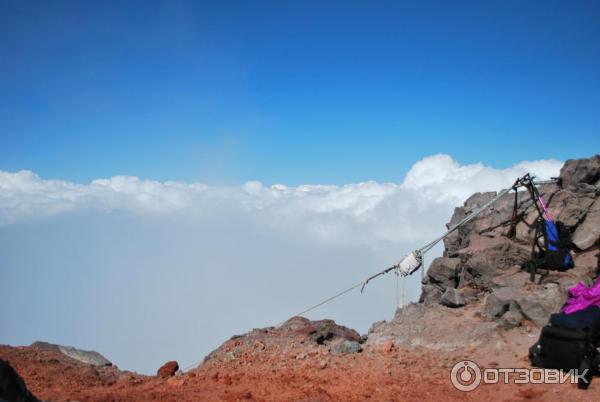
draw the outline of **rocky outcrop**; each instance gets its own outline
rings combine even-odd
[[[514,201],[514,193],[505,194],[490,209],[457,230],[444,240],[444,255],[433,260],[422,282],[422,291],[419,303],[398,310],[392,322],[375,323],[370,331],[368,344],[382,344],[390,340],[397,344],[440,346],[451,349],[464,341],[476,344],[500,329],[509,329],[527,323],[537,326],[545,325],[550,315],[560,309],[568,294],[568,288],[579,282],[591,284],[598,268],[598,247],[600,230],[600,154],[591,158],[567,161],[561,170],[560,177],[563,187],[556,184],[541,185],[539,189],[555,219],[562,221],[572,234],[575,268],[563,272],[540,269],[533,284],[529,279],[529,274],[525,269],[530,261],[534,224],[538,214],[528,193],[524,191],[518,193],[517,201],[519,217],[514,236],[508,238]],[[447,226],[450,227],[495,196],[496,192],[476,193],[467,199],[463,206],[456,208]]]
[[[242,335],[236,335],[205,357],[204,362],[212,360],[229,361],[235,360],[245,354],[268,350],[277,351],[277,353],[287,353],[300,345],[307,352],[323,348],[329,349],[334,354],[356,353],[363,349],[359,345],[364,341],[355,330],[337,324],[332,320],[322,320],[312,321],[300,316],[291,318],[278,327],[271,327],[256,329]]]
[[[369,330],[366,346],[379,350],[387,341],[398,346],[421,347],[438,350],[454,350],[473,347],[488,343],[493,339],[496,330],[500,324],[493,321],[482,320],[478,310],[469,305],[462,308],[449,308],[439,304],[428,306],[422,303],[414,303],[397,310],[393,319],[389,322],[382,321],[374,323]]]
[[[572,187],[576,187],[582,184],[588,184],[598,186],[600,179],[600,155],[596,155],[588,159],[570,160],[566,161],[560,172],[560,178],[561,176],[564,188]]]
[[[157,373],[157,377],[162,378],[168,378],[174,376],[179,369],[179,365],[178,365],[177,361],[169,361],[164,364],[158,369]]]
[[[95,366],[112,366],[111,362],[99,353],[95,351],[88,351],[72,347],[48,343],[46,342],[37,341],[30,345],[31,347],[43,350],[56,351],[61,353],[71,358],[81,362]]]
[[[576,229],[572,239],[574,244],[581,250],[585,250],[598,245],[598,241],[600,237],[600,199],[597,199],[590,208],[581,224]]]
[[[466,303],[465,297],[455,288],[447,288],[441,298],[440,303],[448,307],[463,307]]]

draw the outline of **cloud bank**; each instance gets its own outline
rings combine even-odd
[[[448,155],[440,154],[425,158],[414,165],[401,184],[368,182],[340,186],[330,185],[303,185],[292,188],[279,183],[268,187],[257,181],[248,182],[238,187],[210,186],[200,183],[160,182],[129,176],[118,176],[107,179],[97,179],[86,185],[57,180],[45,180],[29,170],[13,173],[0,171],[0,225],[13,225],[71,212],[99,213],[109,211],[124,211],[142,216],[165,216],[197,222],[242,216],[269,230],[286,230],[293,226],[296,230],[326,241],[369,244],[374,246],[379,242],[401,242],[422,240],[441,230],[441,224],[447,220],[452,209],[474,192],[496,190],[509,186],[517,176],[530,172],[541,178],[557,175],[562,163],[555,160],[523,162],[506,169],[495,169],[479,163],[462,166]]]
[[[510,186],[516,177],[529,172],[543,179],[557,175],[563,163],[553,160],[523,162],[502,170],[480,164],[461,165],[447,155],[433,155],[416,163],[400,183],[369,182],[341,185],[267,186],[257,181],[237,186],[211,186],[201,183],[159,182],[124,176],[95,180],[88,184],[43,179],[31,171],[0,172],[0,284],[1,343],[26,344],[39,339],[101,351],[122,368],[152,373],[166,360],[177,359],[183,367],[196,362],[230,336],[257,327],[273,325],[388,266],[408,252],[440,234],[455,208],[474,192],[496,190]],[[309,318],[331,318],[365,333],[372,322],[392,317],[396,301],[394,275],[372,282],[364,295],[352,294],[309,314]],[[406,282],[407,299],[416,300],[420,290],[420,275],[415,275]],[[442,251],[438,248],[427,255],[428,262]]]

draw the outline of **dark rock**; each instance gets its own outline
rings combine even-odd
[[[358,353],[362,351],[362,348],[359,342],[342,339],[338,339],[331,343],[329,349],[330,353],[334,355],[347,354]]]
[[[567,160],[561,169],[560,174],[564,188],[577,185],[579,183],[594,184],[600,180],[600,155],[596,155],[590,158]]]
[[[506,329],[510,329],[521,325],[524,319],[524,318],[517,303],[512,302],[514,303],[510,303],[508,311],[502,315],[501,321],[502,327]]]
[[[365,341],[358,332],[344,326],[338,325],[332,320],[323,320],[313,321],[297,316],[291,318],[284,323],[277,327],[257,328],[247,333],[225,342],[206,356],[203,362],[235,360],[240,357],[243,350],[249,348],[258,351],[269,350],[273,348],[283,348],[291,342],[303,345],[309,349],[313,348],[317,345],[330,345],[338,340],[345,340],[360,343]]]
[[[529,249],[514,242],[506,238],[498,238],[496,243],[485,249],[479,250],[466,261],[465,266],[473,281],[477,286],[485,289],[493,287],[493,278],[500,275],[515,266],[520,266],[530,260],[531,254]]]
[[[281,329],[305,334],[318,344],[325,344],[336,339],[340,338],[358,342],[360,341],[360,335],[355,330],[336,324],[335,321],[326,319],[326,320],[311,321],[303,317],[293,317],[281,325]]]
[[[442,289],[449,287],[454,287],[456,283],[457,269],[461,261],[460,258],[439,257],[433,260],[427,272],[427,276],[432,283],[439,284]]]
[[[538,286],[534,286],[530,289],[507,287],[495,289],[492,293],[487,296],[484,308],[484,314],[487,318],[494,319],[503,317],[508,310],[512,307],[513,311],[518,311],[526,318],[530,320],[540,327],[546,324],[551,314],[559,310],[564,303],[566,298],[566,293],[561,287],[554,283]]]
[[[583,221],[577,228],[574,233],[572,239],[573,243],[581,250],[586,250],[597,244],[600,236],[600,198],[593,203]]]
[[[549,207],[555,218],[561,221],[569,228],[575,227],[580,221],[594,201],[593,197],[583,196],[579,196],[572,192],[567,190],[563,190],[556,193],[549,203]]]
[[[505,301],[500,299],[492,293],[487,296],[486,301],[484,307],[484,315],[489,318],[492,319],[501,317],[508,309],[508,305]]]
[[[519,306],[524,317],[530,320],[540,327],[546,324],[551,314],[557,312],[566,301],[567,293],[557,284],[552,283],[543,285],[532,291],[528,292],[523,292],[516,301]]]
[[[462,294],[455,288],[447,288],[443,295],[442,295],[440,303],[445,306],[455,308],[464,306],[466,303],[466,301]]]
[[[442,295],[442,290],[438,286],[432,285],[423,285],[421,294],[419,302],[428,305],[437,304],[441,301]]]
[[[166,378],[173,377],[178,370],[179,370],[179,366],[177,362],[175,361],[169,361],[159,368],[157,372],[157,377],[162,378]]]
[[[521,266],[516,265],[500,271],[492,278],[492,282],[495,286],[502,287],[514,287],[518,288],[529,281],[530,274],[524,271]]]
[[[111,362],[99,353],[95,351],[88,351],[68,346],[58,345],[40,341],[36,341],[29,346],[44,350],[57,351],[71,358],[87,364],[90,364],[96,366],[112,366]]]
[[[515,288],[511,287],[505,287],[496,289],[486,297],[483,313],[486,317],[492,319],[502,317],[508,310],[510,306],[520,295],[519,291]]]
[[[27,388],[25,383],[21,376],[16,371],[7,361],[0,359],[0,401],[23,402],[40,402]]]

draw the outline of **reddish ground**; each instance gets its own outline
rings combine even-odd
[[[600,400],[600,380],[596,380],[587,391],[578,390],[574,384],[556,385],[483,385],[468,394],[454,389],[450,381],[450,368],[465,356],[460,354],[440,354],[412,349],[367,350],[360,354],[332,356],[325,347],[316,347],[307,353],[306,347],[282,350],[258,343],[252,347],[244,347],[238,355],[223,359],[213,359],[197,369],[180,376],[162,379],[123,372],[114,367],[95,368],[71,359],[59,353],[23,347],[0,346],[0,357],[8,361],[21,374],[30,390],[39,398],[54,401],[295,401],[437,401],[466,400],[470,401],[491,400],[507,401],[543,399],[549,401],[577,401]],[[519,356],[517,360],[526,368],[525,356]],[[231,347],[237,346],[232,339]]]

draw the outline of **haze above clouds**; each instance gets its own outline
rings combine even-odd
[[[177,359],[183,367],[199,360],[231,335],[279,322],[396,261],[411,250],[441,233],[453,210],[474,192],[498,190],[510,186],[516,177],[529,171],[543,179],[558,175],[562,162],[555,160],[525,161],[503,170],[480,164],[461,165],[449,155],[438,154],[423,159],[412,166],[401,183],[380,183],[373,181],[343,185],[268,186],[256,181],[237,186],[213,186],[200,183],[160,182],[124,176],[93,180],[89,185],[42,178],[29,171],[0,173],[0,282],[4,284],[0,299],[4,320],[0,343],[21,344],[42,340],[98,350],[122,368],[151,373],[166,360]],[[310,318],[332,318],[365,334],[372,321],[392,318],[395,300],[395,278],[391,275],[370,284],[363,296],[357,292],[310,314]],[[407,281],[408,298],[418,299],[420,274]],[[428,262],[441,252],[439,248],[427,256]]]

